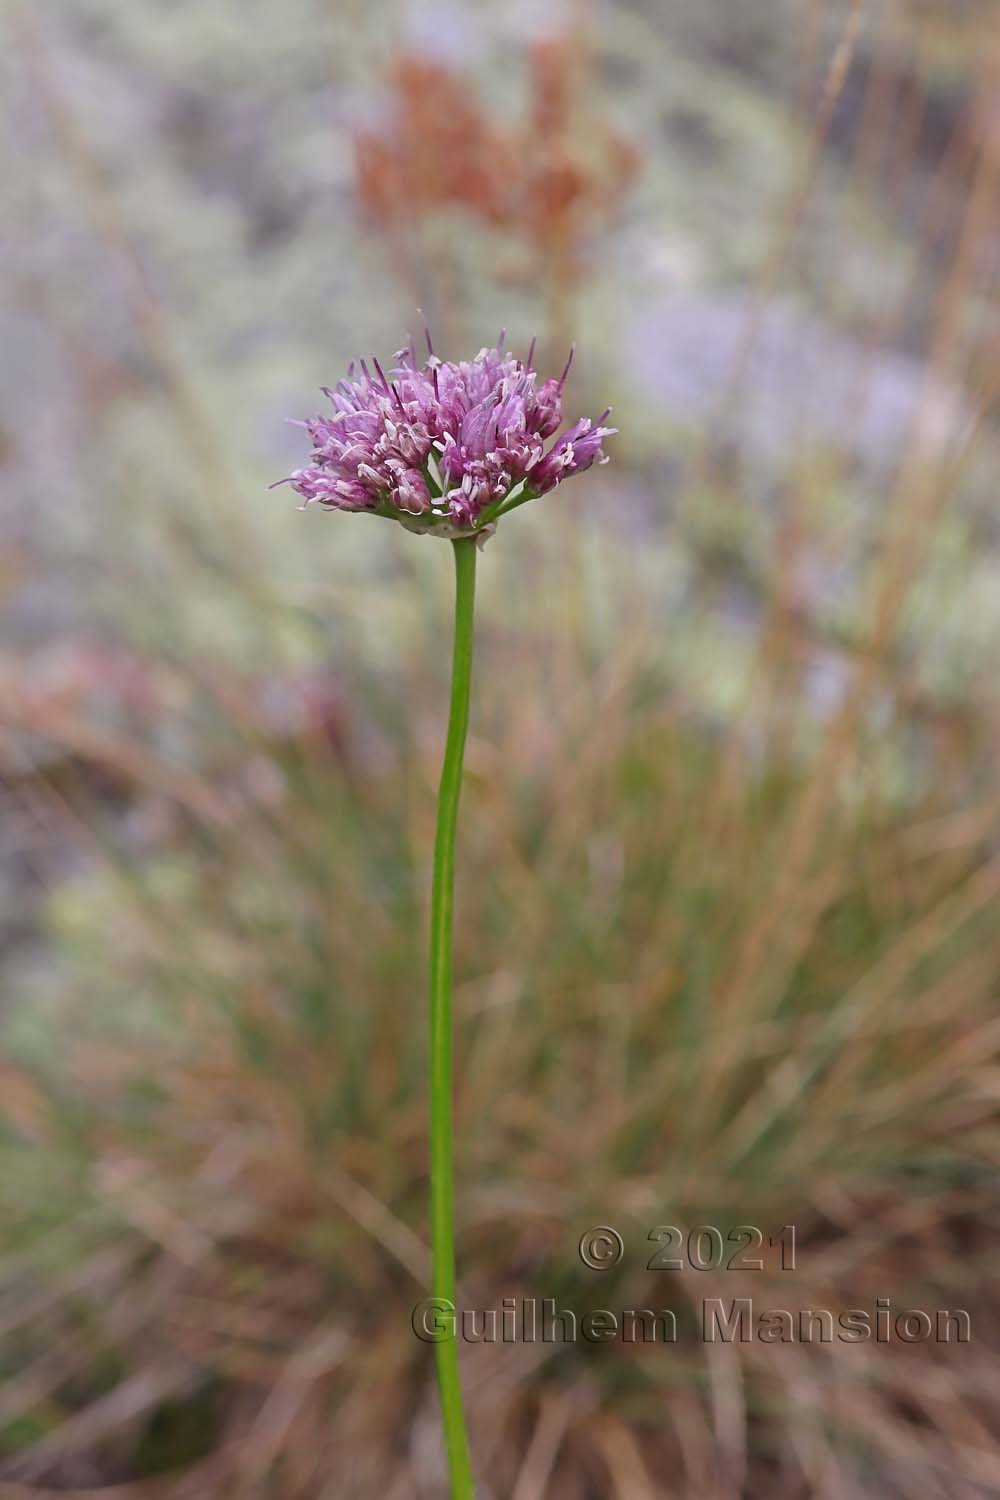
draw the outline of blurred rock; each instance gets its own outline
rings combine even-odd
[[[881,347],[868,349],[791,304],[773,301],[757,315],[748,297],[682,296],[637,313],[628,333],[632,366],[662,402],[674,423],[699,428],[708,420],[722,439],[737,444],[745,456],[780,471],[792,455],[814,448],[841,453],[881,477],[893,468],[918,430],[929,450],[942,447],[962,432],[971,414],[960,392],[928,376],[922,364]],[[752,324],[755,330],[748,346],[743,343]]]

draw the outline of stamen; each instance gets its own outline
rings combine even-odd
[[[390,385],[386,377],[383,369],[377,357],[373,355],[372,357],[375,368],[381,381],[386,394],[391,394],[391,390]]]
[[[533,336],[531,340],[525,364],[526,370],[530,371],[533,367],[533,359],[536,347],[537,340],[537,336]]]
[[[575,344],[571,344],[567,361],[559,381],[559,388],[562,389],[568,376],[570,369],[572,365],[575,353]]]

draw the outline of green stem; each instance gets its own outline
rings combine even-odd
[[[431,1224],[433,1272],[432,1295],[454,1309],[456,1292],[453,1195],[451,983],[455,837],[469,709],[473,639],[476,545],[474,538],[453,541],[456,584],[454,645],[449,723],[439,791],[431,909],[429,1047]],[[438,1385],[453,1500],[473,1500],[474,1488],[460,1387],[457,1336],[435,1344]],[[461,1318],[453,1319],[456,1332]]]

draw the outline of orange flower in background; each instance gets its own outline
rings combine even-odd
[[[384,230],[416,212],[438,209],[450,203],[460,203],[490,222],[501,222],[509,211],[505,182],[513,168],[510,143],[491,125],[461,76],[440,64],[405,54],[395,63],[390,80],[394,103],[385,132],[363,131],[354,136],[357,183],[363,210],[374,226]]]
[[[395,62],[390,77],[392,100],[384,126],[355,134],[356,179],[362,208],[369,224],[392,244],[400,267],[412,269],[409,245],[404,252],[401,239],[416,217],[425,223],[442,209],[458,206],[486,224],[514,230],[529,250],[524,278],[541,279],[549,290],[551,335],[558,336],[573,290],[585,268],[587,239],[612,216],[640,167],[639,151],[593,110],[583,54],[575,37],[559,36],[538,41],[529,50],[530,92],[526,122],[501,129],[486,113],[464,76],[444,65],[405,53]]]
[[[639,169],[639,150],[605,121],[597,118],[589,107],[585,62],[579,48],[569,36],[539,40],[530,51],[532,94],[530,124],[523,137],[519,157],[526,165],[521,187],[521,215],[525,231],[549,267],[549,272],[571,284],[582,274],[585,242],[594,229],[611,218]]]

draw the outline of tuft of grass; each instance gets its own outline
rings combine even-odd
[[[932,1472],[941,1494],[972,1493],[996,1415],[985,1343],[935,1347],[933,1364],[898,1346],[705,1345],[694,1330],[704,1298],[752,1296],[757,1307],[961,1306],[988,1320],[989,1183],[996,1170],[1000,868],[991,842],[996,801],[983,798],[974,731],[963,777],[914,779],[910,795],[886,797],[876,745],[924,733],[900,698],[887,721],[859,702],[852,727],[771,735],[782,688],[766,634],[745,721],[725,730],[693,702],[656,642],[623,632],[594,652],[587,596],[563,628],[539,628],[538,612],[486,626],[470,746],[457,921],[460,1258],[465,1306],[498,1308],[504,1296],[551,1296],[576,1311],[649,1305],[675,1309],[683,1332],[676,1347],[479,1345],[464,1348],[477,1455],[497,1494],[542,1492],[554,1495],[655,1493],[668,1475],[685,1495],[838,1485],[848,1493],[916,1493],[916,1473]],[[40,1216],[4,1286],[14,1364],[2,1396],[4,1475],[64,1486],[89,1463],[105,1484],[212,1461],[247,1493],[313,1497],[349,1453],[353,1494],[435,1492],[428,1352],[408,1327],[426,1272],[421,954],[442,671],[434,619],[408,633],[408,712],[351,682],[340,689],[350,707],[339,739],[272,740],[225,726],[204,785],[231,797],[228,820],[200,823],[188,798],[141,858],[114,842],[50,902],[49,926],[67,967],[18,1026],[5,1173],[24,1224]],[[646,1271],[655,1226],[746,1225],[798,1230],[796,1272]],[[621,1229],[627,1256],[613,1273],[588,1272],[575,1253],[582,1230],[605,1222]],[[543,542],[551,599],[580,584]],[[628,563],[603,536],[610,573]],[[216,703],[236,703],[240,684],[229,680]],[[491,584],[502,595],[512,553]]]

